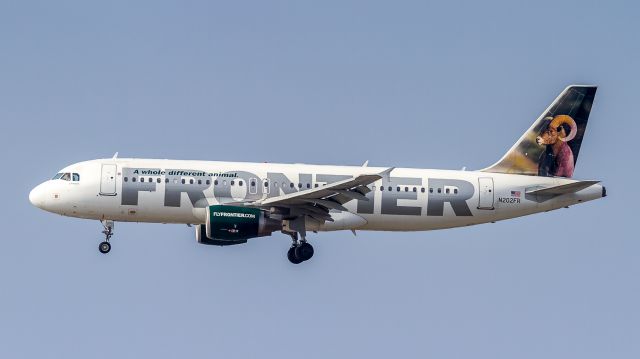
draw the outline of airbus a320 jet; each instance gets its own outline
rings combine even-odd
[[[292,243],[287,253],[288,260],[296,264],[309,260],[315,252],[307,237],[308,233],[339,230],[362,231],[422,231],[467,226],[503,220],[566,207],[606,196],[606,189],[597,181],[572,179],[596,90],[595,86],[572,85],[565,89],[501,159],[489,167],[475,171],[463,171],[386,167],[346,166],[120,158],[97,159],[73,164],[61,170],[51,179],[35,187],[29,195],[30,202],[41,209],[61,215],[102,221],[105,238],[98,246],[101,253],[109,253],[115,221],[193,224],[197,243],[221,246],[242,244],[253,238],[269,236],[276,231],[291,236]]]

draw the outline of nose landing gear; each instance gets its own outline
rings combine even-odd
[[[111,245],[109,242],[105,241],[104,241],[99,244],[99,249],[100,253],[106,254],[107,252],[108,254],[111,249]]]
[[[104,228],[105,229],[101,232],[105,235],[105,241],[101,242],[99,245],[99,249],[100,253],[106,254],[110,252],[111,248],[110,239],[113,235],[114,222],[110,220],[105,220],[101,222]]]
[[[314,253],[314,249],[312,245],[307,242],[305,237],[303,236],[302,240],[298,240],[298,232],[290,233],[293,242],[290,248],[287,253],[287,257],[291,263],[295,264],[299,264],[312,258]]]

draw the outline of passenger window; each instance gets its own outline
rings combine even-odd
[[[400,193],[400,188],[398,185],[396,189],[398,193],[399,191]]]
[[[214,180],[214,185],[217,186],[218,184],[218,180]]]
[[[423,186],[421,189],[421,193],[425,193],[425,189]]]
[[[230,185],[233,186],[235,185],[235,181],[231,180],[233,181],[230,181]]]
[[[239,181],[238,184],[239,186],[243,186],[243,181]]]
[[[417,192],[417,188],[415,187],[413,187],[413,192]]]
[[[210,185],[210,180],[206,180],[206,185]]]
[[[125,177],[123,178],[124,182],[128,182],[128,177]]]
[[[294,183],[290,183],[290,188],[294,188]]]
[[[384,191],[384,187],[382,186],[380,186],[380,191]]]
[[[433,188],[429,188],[429,193],[433,193]]]
[[[161,178],[157,178],[156,181],[158,184],[161,183]]]
[[[446,194],[449,194],[450,193],[450,189],[448,188],[445,189]]]
[[[458,188],[454,189],[453,193],[454,191],[454,194],[456,194],[458,193],[458,189],[456,189]]]
[[[140,182],[145,182],[145,181],[144,177],[141,177],[140,180]]]
[[[442,191],[441,187],[440,189],[439,187],[437,190],[438,193],[441,193]]]
[[[197,183],[199,184],[197,185],[201,185],[202,184],[202,180],[198,179]]]
[[[409,190],[409,188],[407,187],[405,187],[405,192],[408,192]]]
[[[165,183],[169,183],[169,179],[167,178],[165,178]]]
[[[312,187],[311,186],[308,182],[306,185],[307,190],[308,189]]]
[[[251,187],[255,187],[256,186],[256,182],[255,181],[251,181],[250,183]]]
[[[132,177],[132,182],[136,182],[136,177]]]
[[[268,187],[268,182],[264,182],[264,187]]]
[[[302,188],[302,183],[298,183],[298,188],[302,189],[300,188]]]
[[[319,184],[317,183],[313,186],[316,188],[320,187],[319,186]]]
[[[181,183],[184,184],[185,184],[186,180],[185,182],[185,179],[181,179]]]

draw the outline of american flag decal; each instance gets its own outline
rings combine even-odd
[[[514,197],[518,197],[518,199],[521,195],[521,192],[519,191],[511,191],[511,196]]]

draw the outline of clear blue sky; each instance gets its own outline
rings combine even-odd
[[[235,1],[101,1],[3,1],[0,5],[0,141],[3,171],[0,249],[0,358],[167,358],[186,357],[247,358],[317,358],[340,357],[381,358],[640,358],[640,244],[638,240],[638,95],[640,48],[637,4],[611,1],[536,1],[524,6],[513,2]],[[500,157],[565,86],[574,82],[600,85],[576,170],[577,178],[603,180],[611,194],[606,199],[554,212],[476,227],[421,233],[329,233],[310,236],[317,252],[312,261],[294,267],[285,258],[290,239],[280,234],[225,249],[196,244],[192,229],[182,225],[117,224],[112,253],[104,257],[96,250],[101,237],[99,223],[57,216],[31,207],[26,196],[31,188],[71,162],[111,156],[138,157],[343,164],[440,168],[482,168]]]

